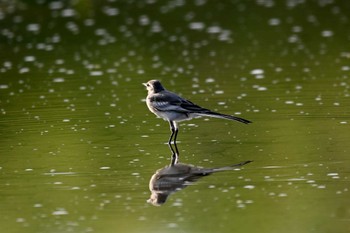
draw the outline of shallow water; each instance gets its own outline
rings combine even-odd
[[[73,1],[68,3],[39,1],[3,3],[0,8],[1,47],[0,66],[0,136],[0,228],[10,232],[280,232],[350,232],[349,169],[350,165],[349,94],[350,51],[349,40],[349,4],[345,1],[317,1],[304,3],[300,1],[236,1],[221,3],[206,1],[151,1],[122,3],[114,1]],[[144,102],[146,92],[141,84],[154,78],[162,80],[165,87],[200,105],[223,113],[235,114],[254,122],[248,125],[217,119],[203,118],[181,123],[179,137],[180,162],[208,168],[226,166],[249,160],[254,161],[238,170],[220,172],[204,178],[186,188],[170,195],[166,203],[158,208],[146,202],[150,195],[148,184],[153,173],[170,164],[171,154],[166,143],[170,134],[169,125],[149,112]]]

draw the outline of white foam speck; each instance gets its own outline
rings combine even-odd
[[[92,76],[99,76],[103,75],[103,72],[101,71],[91,71],[90,74]]]
[[[212,34],[216,33],[220,33],[221,32],[221,28],[218,26],[210,26],[212,27],[208,27],[207,32]]]
[[[75,15],[75,10],[73,9],[63,9],[61,13],[62,17],[71,17]]]
[[[65,79],[60,77],[56,78],[55,79],[54,77],[53,82],[57,83],[61,83],[65,81]]]
[[[36,32],[40,30],[40,25],[38,24],[28,24],[27,26],[27,30],[32,32]]]
[[[252,75],[260,75],[264,74],[264,70],[260,69],[255,69],[250,72]]]
[[[59,209],[61,210],[57,210],[53,212],[52,211],[52,215],[67,215],[68,213],[69,212],[63,209]]]
[[[332,32],[334,31],[329,30],[325,30],[321,32],[321,35],[324,37],[332,37],[334,33]]]
[[[28,56],[24,57],[24,60],[27,62],[32,62],[36,60],[37,59],[33,56]]]
[[[281,22],[280,19],[276,18],[271,18],[270,20],[269,18],[268,24],[271,26],[276,26],[280,25]]]
[[[189,28],[195,30],[203,30],[205,26],[206,25],[202,22],[193,22],[189,24]]]

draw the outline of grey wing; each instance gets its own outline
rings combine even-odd
[[[180,106],[188,112],[197,113],[202,113],[211,112],[210,110],[199,106],[195,104],[188,100],[185,100],[181,102]]]
[[[168,93],[165,93],[153,96],[154,97],[150,100],[151,102],[153,107],[157,109],[159,111],[174,111],[186,113],[195,112],[199,112],[197,111],[204,108],[202,108],[194,104],[190,101],[183,98],[171,92],[166,92]]]

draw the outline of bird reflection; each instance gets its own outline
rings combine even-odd
[[[228,166],[216,168],[203,168],[187,164],[179,163],[178,160],[178,155],[170,145],[170,148],[173,154],[172,155],[171,164],[167,166],[156,171],[150,179],[149,188],[151,192],[151,197],[147,202],[152,204],[156,206],[159,206],[165,203],[169,195],[181,190],[205,176],[211,175],[213,173],[222,171],[233,170],[253,161],[246,161],[236,164]],[[174,149],[177,151],[177,148]]]

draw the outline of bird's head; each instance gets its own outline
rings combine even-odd
[[[143,83],[143,84],[147,89],[149,94],[150,93],[157,93],[164,90],[164,89],[161,83],[159,82],[161,81],[155,80],[151,80],[146,83]]]
[[[155,206],[159,206],[163,205],[166,201],[169,195],[170,194],[162,193],[152,192],[150,199],[147,200],[147,203],[149,203]]]

